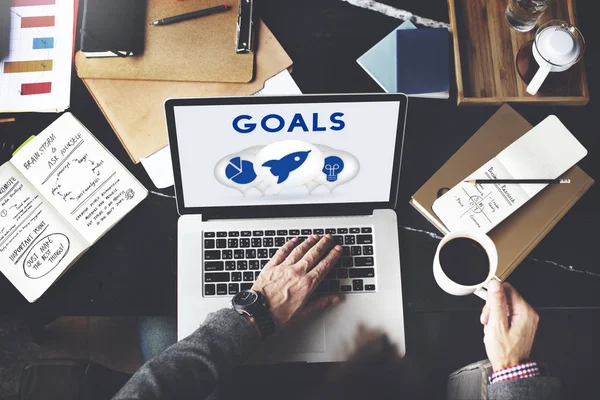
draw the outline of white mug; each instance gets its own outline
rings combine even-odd
[[[441,289],[452,295],[459,296],[463,296],[471,294],[475,294],[484,299],[486,298],[485,285],[491,280],[495,278],[498,264],[498,255],[496,247],[491,238],[484,233],[474,230],[459,230],[448,233],[440,242],[434,258],[433,269],[434,278]],[[440,251],[445,244],[451,240],[457,238],[468,238],[473,240],[480,244],[486,252],[489,260],[489,272],[487,278],[482,282],[478,284],[470,286],[466,286],[453,281],[445,274],[440,263]]]
[[[541,26],[537,31],[532,48],[533,56],[540,67],[526,89],[529,94],[535,95],[538,91],[550,72],[562,72],[567,70],[582,58],[585,48],[585,42],[581,33],[577,28],[567,22],[558,20],[552,20]]]

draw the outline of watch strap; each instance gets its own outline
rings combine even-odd
[[[252,314],[252,316],[259,329],[261,333],[262,338],[264,339],[272,335],[275,331],[275,324],[271,315],[271,314],[265,304],[264,306],[257,307]]]

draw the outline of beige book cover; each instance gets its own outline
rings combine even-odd
[[[232,82],[245,83],[253,79],[255,53],[236,54],[237,6],[226,12],[163,26],[152,26],[151,22],[168,17],[224,4],[222,0],[190,0],[184,1],[148,0],[146,19],[146,25],[144,51],[142,55],[123,58],[87,58],[80,50],[76,55],[75,64],[79,77],[84,78],[155,80],[209,82]]]
[[[83,79],[84,83],[116,133],[134,163],[139,163],[141,157],[148,157],[168,144],[164,111],[164,101],[169,98],[186,97],[239,96],[250,95],[263,88],[265,81],[280,72],[292,66],[292,60],[268,28],[262,21],[259,30],[259,46],[256,56],[256,77],[252,82],[244,84],[234,83],[154,81],[98,79]]]
[[[512,272],[591,186],[595,181],[577,166],[573,166],[562,176],[571,179],[571,183],[564,185],[549,185],[540,193],[488,233],[496,245],[499,256],[497,277],[504,281]],[[447,233],[447,229],[432,210],[432,205],[438,197],[438,191],[443,188],[452,188],[463,179],[530,130],[533,126],[508,105],[504,105],[414,194],[410,202],[415,208],[443,233]]]

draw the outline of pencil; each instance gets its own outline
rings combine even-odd
[[[227,5],[221,5],[205,9],[174,16],[165,18],[153,22],[149,25],[153,25],[157,26],[162,25],[166,25],[179,22],[210,15],[227,11],[231,9],[231,6]]]
[[[464,182],[475,184],[568,184],[572,181],[569,179],[562,179],[558,178],[556,179],[498,179],[494,180],[486,179],[478,179],[468,180]]]
[[[6,123],[15,122],[16,119],[14,118],[6,118],[4,119],[0,119],[0,123]]]

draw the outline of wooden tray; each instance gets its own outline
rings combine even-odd
[[[529,95],[516,67],[516,56],[521,46],[533,39],[537,28],[527,33],[521,33],[509,28],[504,16],[508,0],[448,0],[449,14],[454,46],[455,68],[458,92],[457,99],[458,105],[496,105],[508,102],[523,102],[559,105],[586,105],[589,101],[589,93],[583,59],[566,73],[570,74],[570,84],[558,94],[538,94],[534,96]],[[553,6],[542,16],[538,25],[552,19],[562,19],[576,25],[575,0],[555,0]]]

